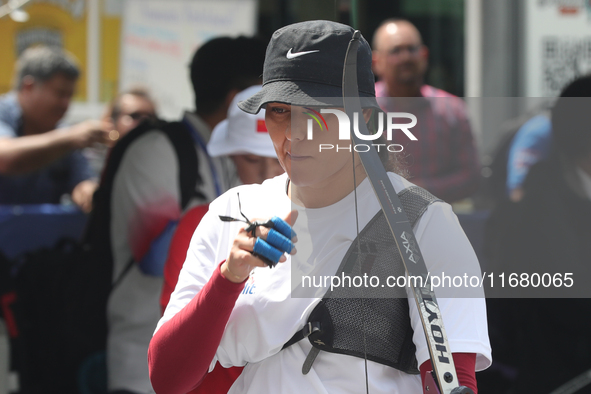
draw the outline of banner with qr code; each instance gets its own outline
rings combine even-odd
[[[562,88],[571,81],[591,71],[591,35],[583,38],[568,38],[553,36],[543,38],[542,43],[543,48],[542,57],[542,92],[544,96],[552,97],[558,96]]]
[[[591,72],[591,0],[527,0],[525,27],[525,44],[524,48],[525,62],[524,75],[526,96],[535,97],[555,97],[570,82],[576,78]]]

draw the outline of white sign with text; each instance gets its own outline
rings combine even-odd
[[[168,119],[178,119],[184,110],[194,110],[194,99],[192,86],[190,81],[189,64],[196,49],[203,43],[217,36],[253,35],[256,31],[256,2],[252,0],[202,0],[196,1],[184,0],[127,0],[124,8],[121,47],[120,90],[139,85],[147,87],[155,97],[161,117]]]

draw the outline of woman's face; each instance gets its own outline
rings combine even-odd
[[[342,176],[350,176],[353,169],[351,162],[352,158],[349,150],[352,145],[351,140],[338,140],[339,129],[337,116],[329,114],[324,115],[328,128],[322,128],[313,120],[313,134],[312,139],[308,139],[307,130],[308,119],[313,119],[305,113],[311,113],[307,108],[278,103],[268,103],[266,109],[266,125],[276,151],[278,159],[294,184],[300,186],[319,186],[326,185]],[[335,147],[331,149],[325,148],[331,145]]]

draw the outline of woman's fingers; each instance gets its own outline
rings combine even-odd
[[[291,210],[283,219],[290,227],[291,229],[295,223],[299,214],[297,210]],[[292,228],[291,233],[292,231],[292,240],[295,236],[296,240],[293,242],[297,242],[297,237],[295,233]]]
[[[235,283],[240,283],[248,278],[252,270],[256,267],[266,267],[265,262],[253,255],[253,251],[256,240],[256,238],[249,237],[243,228],[234,240],[229,256],[221,267],[222,274],[229,280]]]
[[[277,263],[287,261],[285,253],[295,254],[296,250],[294,244],[298,240],[289,223],[294,223],[297,218],[297,211],[290,211],[283,219],[275,217],[267,221],[259,221],[259,223],[264,223],[270,227],[261,225],[256,227],[256,237],[252,237],[251,233],[246,231],[246,228],[242,228],[236,237],[229,256],[226,262],[222,267],[224,275],[229,279],[236,282],[240,282],[246,279],[249,275],[253,268],[269,266],[274,267]]]
[[[297,238],[292,228],[286,220],[293,221],[297,218],[297,211],[291,211],[285,218],[285,220],[278,217],[274,217],[265,222],[257,222],[262,224],[257,227],[256,232],[257,238],[267,242],[260,244],[257,249],[253,250],[255,254],[262,256],[269,260],[268,263],[273,266],[278,262],[283,253],[296,254],[296,249],[294,243],[297,242]]]
[[[274,267],[278,262],[287,260],[284,255],[284,251],[279,250],[261,238],[257,238],[254,248],[253,253],[256,257],[260,258],[262,261],[271,267]]]
[[[256,238],[251,237],[244,229],[241,229],[234,241],[234,245],[245,251],[251,252],[254,250],[254,246],[256,241]]]
[[[278,231],[274,229],[270,229],[267,234],[266,241],[268,244],[281,251],[290,254],[294,251],[295,253],[295,247],[293,242],[288,238]]]
[[[295,210],[292,210],[282,219],[276,216],[268,220],[257,220],[258,223],[262,223],[256,228],[256,236],[262,238],[266,240],[270,230],[273,229],[289,239],[293,242],[297,242],[297,236],[295,232],[292,228],[292,226],[295,222],[299,213]]]

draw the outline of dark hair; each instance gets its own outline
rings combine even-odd
[[[151,103],[154,108],[155,104],[147,89],[140,87],[135,87],[128,90],[122,92],[118,94],[116,98],[112,101],[111,105],[110,114],[110,118],[114,121],[118,118],[121,113],[121,100],[123,96],[128,95],[132,95],[143,99]]]
[[[240,36],[236,38],[224,37],[215,38],[202,45],[196,52],[191,62],[190,69],[190,74],[195,96],[195,103],[198,113],[209,114],[215,112],[224,102],[229,92],[234,89],[241,91],[260,82],[262,75],[267,42],[261,38]]]
[[[21,55],[18,60],[16,68],[16,81],[15,85],[18,90],[22,89],[24,78],[28,76],[33,77],[35,81],[44,82],[50,79],[57,74],[62,74],[68,78],[74,80],[78,78],[80,73],[76,61],[73,56],[59,49],[42,46],[27,48]]]
[[[591,152],[591,118],[588,111],[591,107],[591,74],[577,79],[571,83],[564,89],[552,110],[552,133],[556,150],[571,159],[578,159],[585,156]]]

